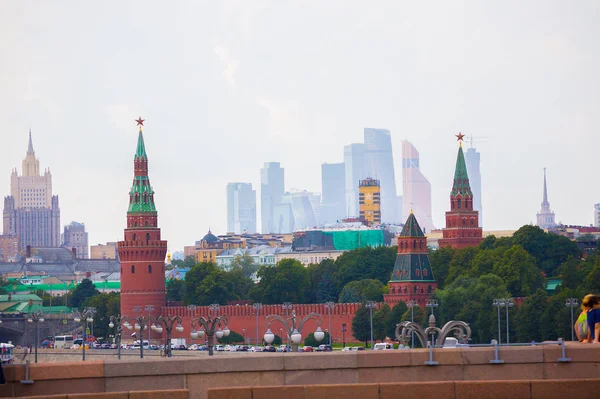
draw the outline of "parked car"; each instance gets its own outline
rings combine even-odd
[[[265,352],[275,352],[277,351],[275,347],[268,345],[270,346],[265,346],[263,350]]]
[[[214,348],[214,350],[220,352],[225,351],[225,347],[222,345],[216,345]]]
[[[287,345],[281,345],[275,350],[278,352],[288,352],[289,350]]]
[[[301,350],[304,352],[314,352],[314,348],[310,346],[306,346]]]
[[[248,348],[248,352],[262,352],[264,351],[263,347],[257,346],[252,346]]]
[[[102,344],[101,344],[99,348],[100,349],[111,349],[111,344],[106,342]]]
[[[325,344],[321,344],[316,350],[318,352],[327,352],[332,351],[332,346],[330,345]]]
[[[393,344],[389,343],[376,343],[373,348],[375,350],[392,350],[393,348]]]

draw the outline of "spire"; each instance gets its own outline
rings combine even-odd
[[[452,191],[451,192],[451,196],[455,196],[459,194],[463,196],[469,195],[471,198],[473,195],[470,187],[466,164],[462,147],[462,140],[457,157]]]
[[[425,237],[411,209],[411,212],[400,234],[400,237]]]
[[[543,192],[543,200],[542,205],[549,204],[548,201],[547,191],[546,174],[546,168],[543,169],[544,173]]]
[[[33,147],[32,140],[31,129],[29,129],[29,142],[28,146],[27,155],[35,155],[35,153]]]
[[[148,165],[142,131],[143,121],[140,117],[136,122],[138,123],[139,131],[138,141],[134,161],[134,180],[129,194],[130,198],[128,213],[151,213],[155,214],[156,210],[154,200],[154,192],[150,184],[147,166]]]
[[[146,154],[143,136],[142,129],[140,125],[136,154],[136,158],[147,158],[147,154]]]

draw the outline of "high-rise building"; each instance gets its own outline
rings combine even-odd
[[[403,191],[403,207],[404,219],[408,219],[411,212],[417,217],[426,232],[435,229],[432,217],[431,184],[420,170],[420,164],[419,153],[415,147],[409,142],[405,140],[402,143],[402,169]]]
[[[88,259],[88,234],[85,230],[85,224],[76,222],[71,222],[70,224],[64,227],[63,240],[63,247],[75,253],[75,257],[79,259]]]
[[[345,184],[346,198],[345,197],[346,211],[346,216],[351,217],[358,217],[359,213],[358,200],[358,189],[359,181],[365,177],[365,156],[366,144],[354,143],[344,147]]]
[[[381,189],[381,218],[384,223],[401,223],[401,217],[396,217],[396,199],[397,195],[395,173],[393,158],[391,137],[390,130],[369,128],[364,128],[365,158],[365,166],[367,175],[380,181]]]
[[[594,205],[594,226],[596,227],[600,227],[600,203]]]
[[[148,172],[148,161],[142,132],[143,120],[138,118],[139,133],[137,147],[134,159],[134,175],[133,182],[129,195],[129,204],[127,214],[127,226],[124,232],[124,240],[118,243],[118,251],[121,267],[121,281],[120,302],[122,315],[135,316],[134,308],[138,307],[142,309],[148,305],[153,306],[152,316],[160,316],[161,308],[166,305],[165,270],[165,260],[167,252],[167,240],[161,240],[161,231],[158,225],[158,216],[154,200],[154,192],[150,184]]]
[[[334,223],[346,217],[345,195],[345,165],[343,162],[331,164],[326,163],[322,164],[322,200],[319,215],[319,224],[322,225]]]
[[[90,245],[90,259],[118,259],[117,242],[108,242],[105,244]]]
[[[285,191],[284,186],[284,169],[280,167],[280,162],[267,162],[261,170],[261,231],[266,234],[275,232],[276,222],[274,218],[275,214],[274,214],[276,206],[281,203],[283,195]]]
[[[543,193],[543,200],[541,204],[541,208],[537,215],[537,224],[540,228],[545,229],[556,227],[557,225],[555,222],[555,215],[553,211],[551,211],[547,193],[546,174],[546,168],[544,168]]]
[[[359,186],[359,217],[370,225],[377,224],[381,224],[381,188],[379,179],[367,178],[360,181]]]
[[[462,146],[463,135],[460,132],[457,137],[460,144],[456,164],[452,190],[450,194],[451,210],[446,212],[446,227],[442,230],[443,238],[438,241],[439,247],[449,247],[461,249],[467,247],[476,246],[483,240],[482,235],[482,228],[478,226],[478,212],[473,209],[474,199],[470,184]]]
[[[384,301],[391,306],[393,306],[402,300],[407,303],[414,299],[423,308],[437,286],[433,273],[428,255],[427,244],[427,240],[416,219],[413,213],[410,213],[401,233],[398,237],[398,252],[391,278],[389,282],[389,294],[384,295]]]
[[[15,261],[17,257],[19,251],[18,238],[16,235],[12,235],[8,234],[9,235],[0,235],[0,262],[4,262]]]
[[[256,191],[252,189],[252,183],[229,183],[227,186],[227,231],[239,234],[244,232],[251,233],[256,233]]]
[[[480,169],[480,153],[474,148],[473,147],[466,149],[465,158],[467,169],[472,191],[474,196],[473,201],[473,208],[478,211],[479,226],[483,227],[482,204],[481,174]]]
[[[11,173],[11,195],[4,198],[3,224],[5,235],[16,235],[19,239],[19,244],[21,249],[28,246],[35,247],[59,247],[61,243],[60,236],[60,213],[58,196],[52,196],[52,177],[49,169],[44,170],[44,175],[40,175],[39,160],[35,157],[30,130],[28,148],[26,156],[22,163],[22,176],[18,175],[16,168]]]

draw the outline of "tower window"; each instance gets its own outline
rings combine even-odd
[[[147,245],[150,239],[150,233],[146,233],[146,241]]]
[[[131,268],[131,273],[134,274],[135,274],[135,265],[132,265]]]
[[[457,202],[457,207],[460,208],[461,208],[461,199],[458,199]]]
[[[148,265],[148,273],[151,274],[152,272],[152,265]]]
[[[133,241],[136,241],[137,240],[137,236],[135,232],[133,235]]]

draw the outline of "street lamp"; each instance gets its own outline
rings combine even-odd
[[[148,316],[147,320],[150,321],[151,319],[151,312],[155,310],[155,307],[152,305],[146,305],[144,308],[144,310],[148,312]],[[149,328],[148,331],[148,340],[150,346],[151,338],[151,330],[154,328]],[[154,326],[154,325],[155,324],[151,325]]]
[[[192,334],[192,339],[199,338],[203,339],[205,335],[207,336],[209,356],[213,356],[213,345],[211,342],[211,338],[220,338],[224,336],[227,337],[230,333],[228,326],[229,319],[226,315],[216,317],[212,318],[208,317],[209,318],[201,317],[192,319],[191,322],[193,331]],[[196,329],[196,323],[198,323],[198,329]]]
[[[411,300],[406,303],[409,308],[411,309],[411,323],[414,323],[414,307],[419,305],[417,300]],[[411,348],[414,348],[415,343],[414,342],[414,331],[411,330]]]
[[[324,338],[325,334],[321,329],[320,325],[322,324],[322,318],[320,314],[312,312],[305,317],[297,324],[296,321],[296,315],[295,310],[292,310],[292,314],[290,318],[286,319],[279,315],[275,314],[268,315],[265,319],[266,321],[267,330],[263,338],[267,344],[271,344],[274,340],[275,336],[270,329],[270,324],[274,321],[280,322],[285,328],[289,338],[291,340],[292,352],[298,352],[298,345],[302,339],[301,330],[306,321],[314,318],[317,322],[318,328],[314,333],[315,340],[319,342]]]
[[[346,343],[345,342],[346,323],[343,323],[342,326],[341,330],[343,338],[343,347],[345,348]]]
[[[431,309],[431,313],[433,316],[434,312],[434,309],[438,307],[439,305],[438,301],[434,299],[431,299],[427,301],[426,306],[427,307]]]
[[[328,309],[329,313],[329,344],[331,347],[332,343],[332,334],[331,321],[332,311],[335,307],[335,303],[333,301],[329,301],[324,304],[325,308]]]
[[[377,306],[375,301],[369,300],[367,301],[366,302],[365,307],[369,309],[370,315],[370,336],[371,348],[373,351],[373,313],[372,315],[373,309]]]
[[[144,341],[143,336],[143,331],[147,329],[147,325],[150,321],[144,316],[139,314],[143,309],[137,306],[132,309],[137,315],[132,320],[136,323],[132,326],[128,319],[125,325],[129,330],[135,329],[136,331],[135,335],[138,340],[140,344],[140,358],[143,358]]]
[[[513,307],[514,303],[512,298],[504,298],[504,303],[506,307],[506,340],[507,344],[510,344],[509,329],[509,308]]]
[[[259,335],[258,333],[259,329],[258,325],[259,326],[258,322],[260,310],[262,309],[263,305],[260,303],[254,303],[253,302],[252,307],[255,311],[256,317],[256,344],[258,347],[259,343]]]
[[[289,317],[289,309],[290,311],[293,307],[293,304],[290,302],[283,302],[282,306],[281,306],[284,311],[285,309],[285,319],[288,319]],[[290,343],[290,338],[289,334],[287,334],[286,339],[286,350],[290,350],[290,346],[289,341]],[[281,336],[283,340],[283,335],[281,332]]]
[[[40,339],[40,332],[39,323],[44,321],[44,318],[42,313],[41,310],[37,311],[29,314],[27,321],[30,323],[36,322],[36,334],[35,355],[35,363],[39,362],[38,361],[38,347]]]
[[[574,308],[579,306],[579,303],[577,298],[567,298],[565,305],[570,308],[571,322],[571,340],[574,341]]]
[[[127,316],[115,315],[117,316],[110,316],[109,328],[117,327],[115,336],[116,340],[118,360],[120,360],[121,356],[121,341],[122,333],[123,329],[122,322],[127,322],[128,319]]]
[[[218,312],[220,309],[220,305],[218,303],[214,303],[214,304],[209,305],[209,310],[213,312],[213,317],[216,317]]]
[[[74,311],[74,322],[82,324],[83,333],[82,346],[82,360],[85,361],[85,348],[87,340],[87,324],[93,322],[93,318],[96,313],[96,308],[92,307],[87,307],[80,311]]]
[[[173,327],[177,322],[175,329],[178,333],[183,333],[184,329],[182,325],[182,318],[179,316],[160,316],[155,319],[156,325],[157,326],[153,326],[155,331],[160,335],[163,331],[163,327],[167,334],[164,349],[167,357],[172,357],[171,342],[171,338]]]
[[[500,345],[502,341],[501,339],[500,310],[501,307],[504,306],[504,299],[500,298],[497,298],[493,300],[493,307],[497,307],[498,323],[498,342]]]
[[[244,346],[246,342],[245,341],[245,331],[246,331],[243,327],[242,331],[243,341]]]

